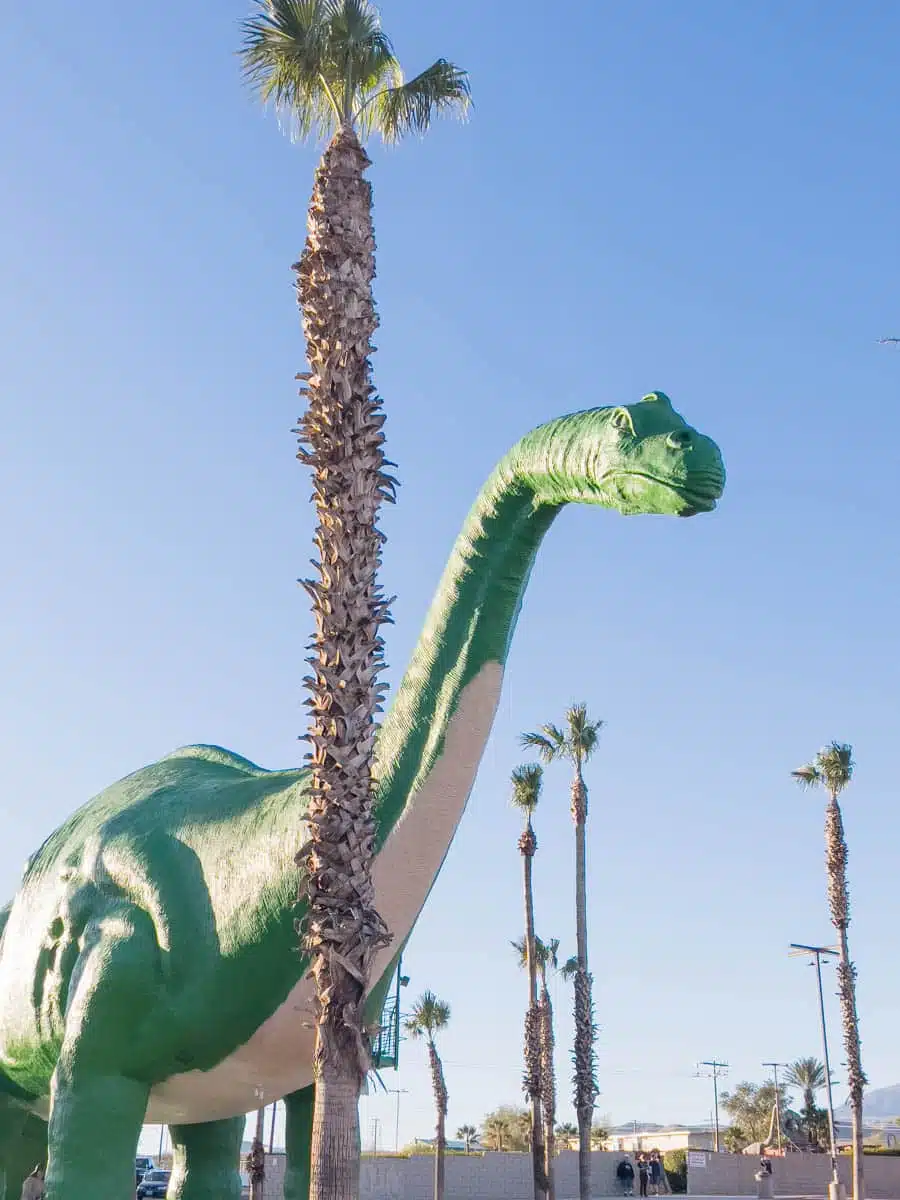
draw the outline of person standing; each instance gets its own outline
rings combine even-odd
[[[640,1197],[648,1197],[648,1178],[649,1172],[647,1159],[642,1153],[638,1159],[639,1189]]]
[[[634,1174],[634,1168],[627,1154],[624,1159],[619,1163],[616,1172],[617,1178],[623,1190],[623,1195],[629,1197],[633,1196]]]
[[[649,1166],[649,1185],[653,1189],[651,1195],[656,1196],[660,1195],[662,1177],[662,1166],[658,1150],[651,1151]]]

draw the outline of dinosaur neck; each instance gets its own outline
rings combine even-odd
[[[562,505],[537,504],[534,490],[515,469],[515,458],[511,455],[496,468],[475,503],[457,539],[427,617],[421,637],[380,732],[378,744],[380,842],[413,805],[444,750],[445,739],[464,692],[488,668],[494,667],[496,691],[487,721],[481,705],[466,757],[474,750],[473,777],[490,732],[504,666],[534,559],[543,537]],[[471,784],[470,778],[462,796],[444,795],[440,801],[462,812]]]

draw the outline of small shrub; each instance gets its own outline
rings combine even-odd
[[[663,1159],[663,1164],[672,1194],[687,1194],[687,1151],[682,1148],[665,1152]]]

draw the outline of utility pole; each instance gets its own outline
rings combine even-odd
[[[841,1193],[841,1187],[838,1174],[838,1164],[835,1133],[831,1073],[829,1057],[821,972],[822,960],[828,961],[839,956],[836,948],[791,943],[789,954],[793,957],[802,956],[811,958],[816,971],[825,1072],[828,1120],[832,1174],[832,1182],[829,1188],[830,1200],[837,1200]]]
[[[396,1096],[395,1125],[395,1152],[399,1151],[399,1131],[400,1109],[400,1096],[403,1094],[408,1094],[408,1089],[395,1088],[393,1089],[387,1089],[389,1093]]]
[[[269,1151],[270,1155],[274,1153],[275,1129],[278,1102],[274,1101],[272,1107],[272,1111],[269,1144]]]
[[[782,1133],[780,1103],[780,1097],[778,1081],[778,1071],[779,1067],[787,1067],[789,1064],[777,1062],[763,1062],[761,1066],[772,1068],[774,1077],[775,1097],[776,1133],[777,1141],[777,1148],[779,1152],[782,1150]]]
[[[697,1067],[710,1067],[710,1074],[702,1077],[711,1077],[713,1081],[714,1097],[714,1151],[718,1153],[720,1148],[719,1106],[718,1097],[718,1078],[724,1075],[728,1068],[728,1063],[717,1060],[703,1060]]]

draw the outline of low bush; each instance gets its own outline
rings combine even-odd
[[[665,1152],[663,1159],[663,1164],[672,1194],[687,1194],[687,1151],[682,1148]]]

